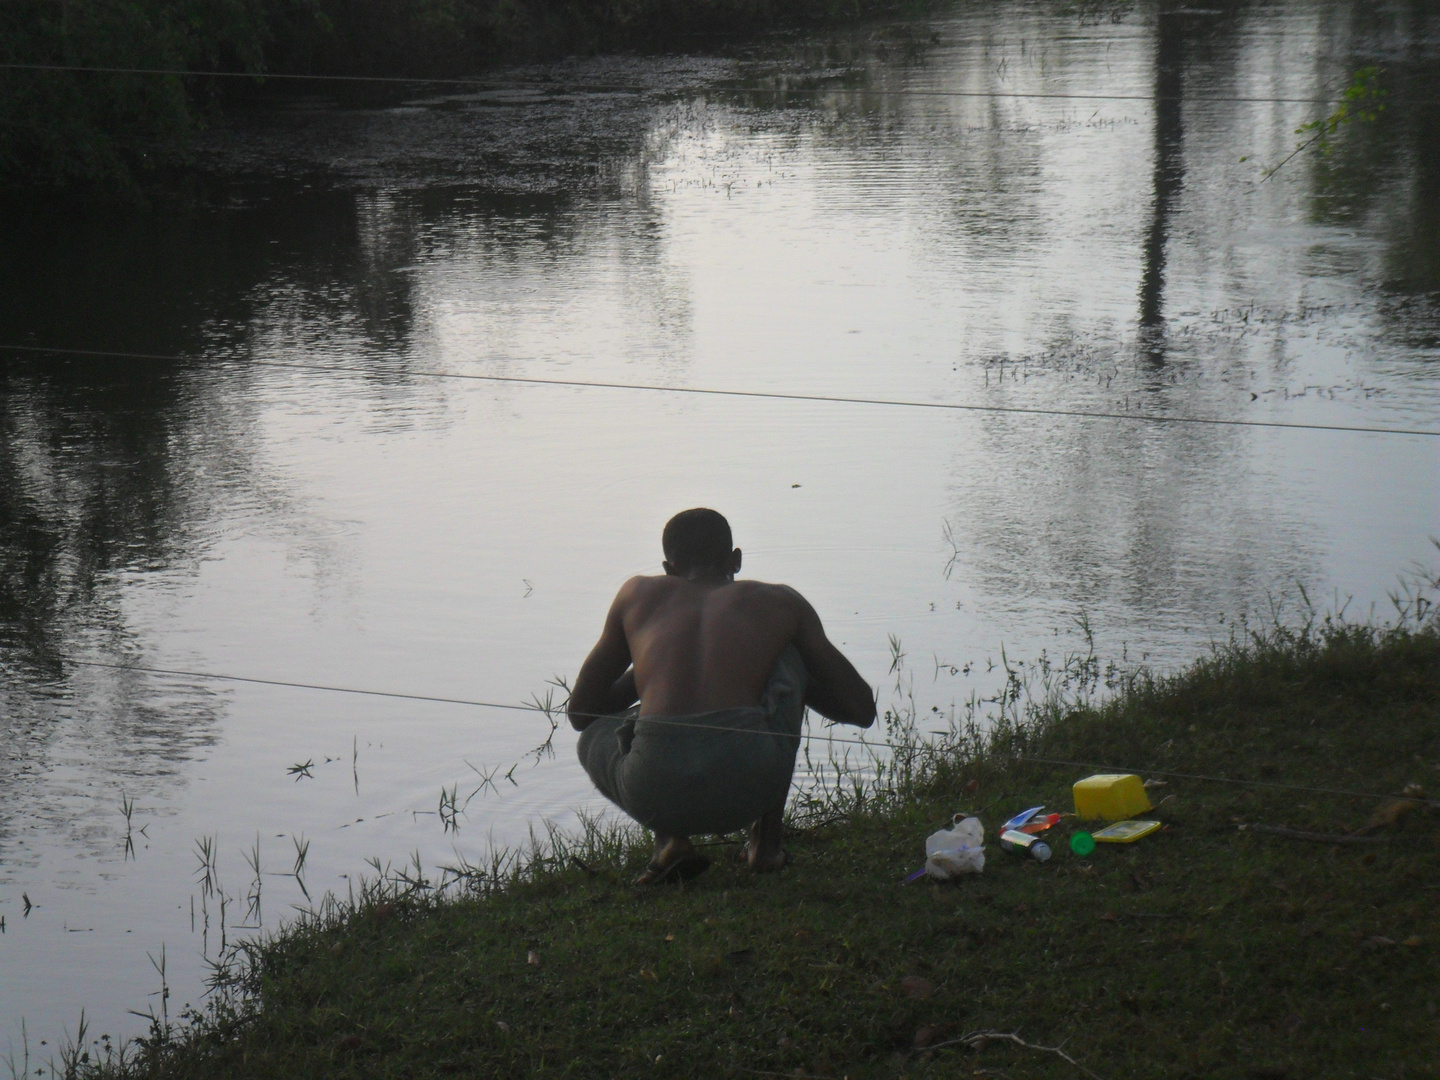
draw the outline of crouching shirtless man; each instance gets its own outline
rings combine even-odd
[[[750,826],[746,857],[754,871],[783,867],[782,822],[806,706],[833,720],[868,728],[876,717],[874,694],[852,665],[826,637],[816,611],[789,586],[734,580],[742,561],[725,517],[710,509],[692,509],[676,515],[663,529],[664,576],[636,576],[622,585],[608,613],[602,635],[579,671],[567,708],[572,725],[581,732],[577,750],[584,768],[602,793],[657,836],[655,854],[639,883],[689,879],[707,868],[711,861],[692,847],[690,836],[721,834]]]

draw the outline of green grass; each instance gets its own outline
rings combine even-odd
[[[472,877],[473,895],[444,901],[392,879],[353,908],[337,907],[254,951],[236,989],[250,997],[145,1045],[119,1073],[149,1077],[709,1076],[924,1077],[1081,1077],[1081,1068],[1040,1047],[1058,1047],[1099,1077],[1436,1077],[1440,1028],[1440,818],[1422,799],[1368,843],[1319,843],[1240,830],[1239,823],[1265,823],[1336,835],[1363,828],[1381,803],[1360,798],[1171,777],[1159,814],[1170,828],[1130,846],[1103,847],[1084,861],[1070,854],[1061,825],[1054,859],[1044,866],[989,846],[985,873],[948,884],[898,884],[921,860],[924,838],[958,810],[984,806],[987,827],[1028,804],[1069,807],[1069,785],[1088,770],[1022,760],[1043,757],[1381,794],[1440,782],[1440,640],[1432,630],[1387,631],[1327,624],[1225,648],[1170,679],[1124,678],[1109,704],[1081,705],[1102,674],[1085,659],[1026,706],[1021,677],[1003,700],[996,735],[956,734],[944,753],[883,774],[862,800],[842,794],[802,809],[801,820],[844,819],[790,835],[795,864],[780,874],[756,878],[722,857],[708,874],[683,887],[641,889],[627,883],[646,855],[631,839],[592,832],[577,865],[568,851],[506,881],[504,870]],[[1015,1033],[1032,1048],[993,1038],[938,1045],[983,1031]]]

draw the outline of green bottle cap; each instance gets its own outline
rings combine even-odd
[[[1071,849],[1074,854],[1081,857],[1085,857],[1093,853],[1096,847],[1096,843],[1090,832],[1080,831],[1072,835],[1070,842]]]

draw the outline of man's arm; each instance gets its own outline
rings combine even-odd
[[[583,731],[596,717],[621,712],[638,700],[628,641],[624,632],[623,615],[632,589],[628,582],[620,590],[610,608],[600,638],[582,665],[567,703],[567,713],[574,730]]]
[[[831,720],[855,725],[864,728],[872,725],[876,717],[875,697],[870,687],[850,662],[826,637],[820,619],[812,606],[795,590],[789,589],[798,607],[799,623],[794,642],[806,666],[809,677],[805,704]]]

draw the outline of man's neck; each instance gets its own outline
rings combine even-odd
[[[685,575],[685,580],[700,585],[718,585],[732,583],[734,579],[734,573],[724,573],[712,570],[697,570]]]

